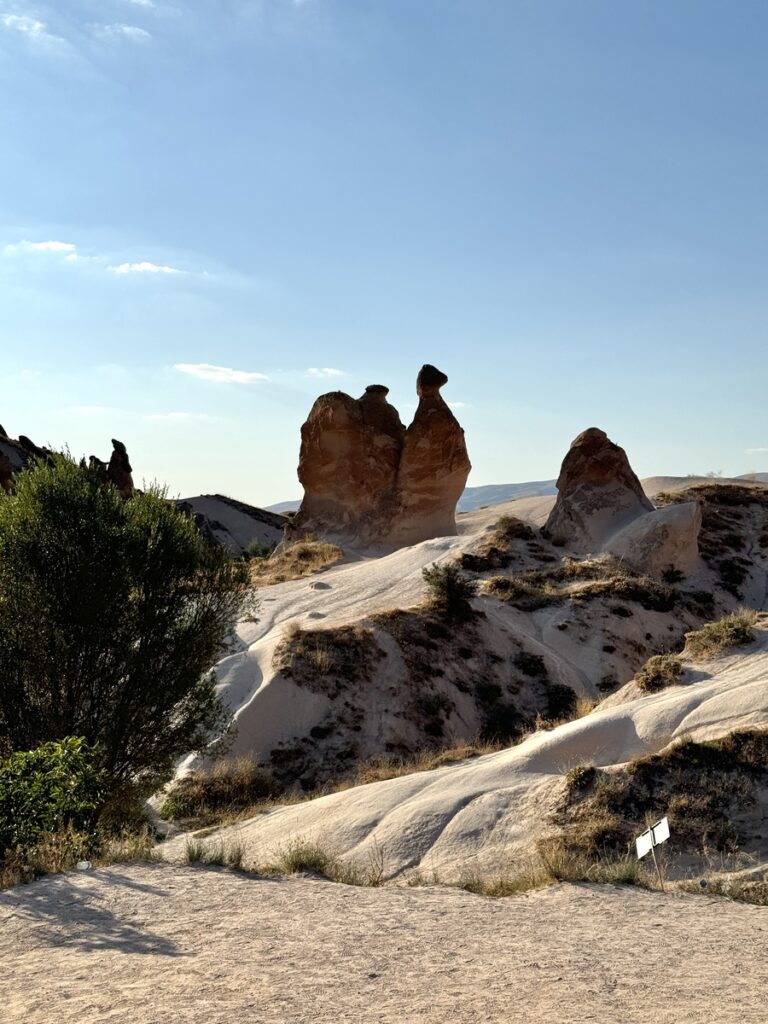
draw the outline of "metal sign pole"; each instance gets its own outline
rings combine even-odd
[[[661,890],[665,892],[664,884],[658,861],[655,852],[655,843],[651,847],[651,851],[654,863],[657,873],[660,885]],[[653,840],[653,832],[652,834],[652,842]]]

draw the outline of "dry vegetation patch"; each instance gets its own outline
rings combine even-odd
[[[545,569],[529,569],[510,577],[500,576],[493,577],[486,582],[485,592],[524,611],[531,611],[570,600],[576,603],[585,603],[598,598],[608,598],[618,601],[639,603],[646,610],[666,612],[674,608],[679,594],[673,586],[648,576],[633,573],[622,563],[610,555],[597,558],[581,560],[566,558],[558,565]]]
[[[308,536],[283,545],[268,557],[251,559],[250,567],[251,581],[258,586],[266,586],[307,576],[336,564],[343,556],[343,550],[337,545]]]
[[[335,698],[352,684],[371,682],[380,659],[386,655],[378,644],[372,630],[359,624],[325,629],[305,630],[294,624],[286,632],[273,657],[273,667],[301,687]]]
[[[648,820],[668,815],[676,849],[692,853],[715,851],[734,853],[747,838],[739,821],[741,816],[756,804],[759,787],[768,776],[768,730],[741,730],[720,740],[704,742],[682,741],[662,753],[638,759],[619,771],[607,771],[587,765],[571,770],[566,777],[566,798],[556,822],[565,827],[564,840],[571,851],[593,858],[606,854],[615,855],[630,851],[635,836],[645,828]]]
[[[648,694],[658,692],[675,684],[679,679],[683,671],[682,661],[678,656],[671,654],[651,656],[635,677],[635,681],[642,692]]]
[[[702,524],[699,540],[700,553],[711,569],[716,572],[723,588],[737,598],[742,598],[741,587],[749,575],[752,560],[749,548],[749,537],[755,531],[758,545],[764,548],[768,545],[768,488],[761,486],[746,486],[713,483],[696,486],[674,493],[661,493],[654,498],[657,507],[697,500],[701,508]]]
[[[226,820],[235,820],[244,813],[265,802],[277,798],[282,792],[280,785],[271,773],[250,758],[243,757],[231,761],[223,760],[214,763],[209,769],[194,771],[180,779],[172,786],[164,802],[160,812],[163,818],[174,821],[194,822],[195,827],[202,827],[216,823],[221,824]]]
[[[684,653],[691,658],[705,660],[715,656],[724,650],[752,643],[755,639],[754,627],[758,620],[758,612],[748,609],[742,609],[716,621],[708,623],[699,630],[690,632],[685,635],[685,646]]]

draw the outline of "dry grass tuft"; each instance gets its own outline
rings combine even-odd
[[[317,540],[310,535],[280,547],[270,557],[254,559],[250,565],[251,581],[258,586],[266,586],[299,578],[318,572],[335,564],[343,557],[343,550],[333,543]]]
[[[250,758],[243,757],[231,761],[223,760],[214,763],[209,769],[192,772],[173,784],[161,809],[161,816],[172,821],[185,821],[197,828],[236,820],[245,812],[253,809],[264,802],[276,799],[281,794],[281,788],[270,772],[257,764]]]
[[[686,633],[684,654],[691,658],[705,660],[713,657],[727,649],[752,643],[755,639],[753,628],[758,619],[758,612],[748,609],[742,609],[719,620],[707,624],[699,630]]]
[[[651,656],[634,678],[640,690],[644,693],[655,693],[673,685],[678,681],[684,669],[680,657],[670,654]]]
[[[35,846],[25,850],[5,851],[0,862],[0,889],[28,883],[40,877],[73,869],[79,861],[88,861],[98,867],[135,860],[152,860],[155,838],[147,827],[137,831],[128,831],[105,837],[96,837],[78,832],[70,828],[64,828],[55,833],[44,834]]]

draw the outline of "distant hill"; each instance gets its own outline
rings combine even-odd
[[[489,506],[523,498],[557,495],[556,480],[545,480],[469,487],[465,489],[457,505],[457,512],[469,512],[485,506]],[[699,483],[716,482],[726,483],[731,482],[751,481],[759,483],[768,483],[768,473],[760,472],[731,478],[687,476],[651,477],[642,481],[645,491],[651,496],[662,490],[674,490]],[[297,499],[265,506],[266,511],[281,514],[298,510],[301,500]]]

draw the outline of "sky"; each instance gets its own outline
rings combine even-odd
[[[766,366],[768,359],[768,4],[761,0],[327,0],[0,0],[0,422],[10,435],[107,459],[112,436],[126,442],[137,483],[159,480],[175,495],[221,492],[261,506],[298,497],[299,429],[318,393],[340,389],[358,397],[369,383],[385,383],[406,424],[414,414],[417,369],[430,361],[450,376],[442,392],[465,428],[474,485],[553,478],[573,436],[596,425],[625,447],[638,475],[768,470]]]

